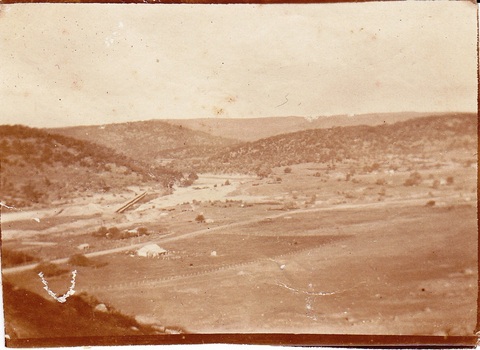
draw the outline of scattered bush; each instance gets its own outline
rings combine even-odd
[[[119,229],[116,227],[112,227],[107,230],[106,237],[110,239],[118,239],[120,237],[121,233],[120,229]]]
[[[404,186],[415,186],[420,184],[422,180],[422,179],[421,175],[417,172],[414,172],[410,174],[409,178],[404,182]]]
[[[149,233],[148,229],[145,227],[139,227],[138,229],[137,227],[137,232],[139,236],[148,235]]]
[[[93,236],[98,237],[105,237],[108,232],[108,229],[104,226],[102,226],[96,231],[92,233]]]
[[[38,260],[36,258],[24,252],[20,251],[16,251],[3,248],[2,251],[2,267],[10,267],[19,265]]]
[[[308,204],[314,205],[316,202],[317,198],[316,194],[313,194],[310,199],[310,200],[305,203]]]
[[[59,267],[55,264],[50,262],[41,262],[36,266],[34,270],[37,274],[41,272],[42,272],[45,277],[50,277],[62,275],[68,273],[69,271],[65,269],[63,269]]]
[[[372,165],[368,166],[369,165],[364,166],[363,171],[367,173],[368,173],[379,170],[380,168],[380,164],[378,163],[373,163]]]
[[[68,264],[73,266],[94,267],[101,267],[107,265],[107,263],[101,263],[93,261],[87,257],[83,254],[74,254],[69,258],[68,263]]]
[[[68,264],[75,266],[91,266],[92,264],[92,262],[83,254],[75,254],[71,256],[68,261]]]
[[[292,201],[288,201],[290,202],[287,202],[283,204],[283,208],[281,209],[286,210],[291,210],[298,209],[298,207],[296,203],[297,202]]]
[[[194,181],[198,179],[199,178],[197,174],[193,172],[189,174],[188,177],[189,179]]]
[[[193,180],[189,179],[182,179],[180,185],[180,186],[184,187],[188,187],[192,185],[194,182]]]
[[[453,185],[454,181],[454,180],[453,176],[448,176],[450,177],[447,177],[446,181],[447,185]]]

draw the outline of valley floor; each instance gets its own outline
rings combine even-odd
[[[76,291],[87,293],[144,323],[175,326],[197,333],[313,333],[324,334],[473,335],[476,320],[477,278],[477,246],[476,169],[449,166],[419,170],[421,181],[412,186],[405,184],[412,172],[369,172],[349,178],[339,169],[326,175],[320,165],[305,164],[293,167],[289,173],[277,168],[274,175],[263,179],[229,176],[200,178],[192,187],[180,190],[169,197],[153,197],[123,214],[114,214],[115,209],[145,188],[132,189],[124,195],[90,199],[35,213],[34,220],[26,214],[6,216],[2,246],[3,251],[22,251],[38,259],[54,261],[68,273],[48,278],[50,288],[61,294],[68,289],[71,277],[67,271],[78,270]],[[20,265],[3,267],[3,279],[49,299],[35,270],[37,260]],[[122,230],[145,226],[150,235],[115,240],[93,235],[99,226],[116,227]],[[166,255],[149,258],[136,256],[135,251],[148,243],[156,243],[168,251]],[[97,265],[75,266],[68,258],[81,252]],[[12,329],[21,324],[14,319],[6,319]],[[88,244],[88,250],[79,251],[81,244]]]

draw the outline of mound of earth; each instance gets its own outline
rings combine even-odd
[[[15,341],[29,339],[35,343],[35,339],[107,336],[122,336],[184,333],[183,329],[163,327],[156,325],[148,325],[140,323],[133,317],[122,314],[108,305],[102,303],[92,296],[85,293],[80,293],[72,296],[64,303],[48,300],[35,293],[14,286],[9,281],[4,281],[3,286],[5,329],[7,341],[7,346],[15,346]]]

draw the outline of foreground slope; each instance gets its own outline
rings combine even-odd
[[[177,327],[169,328],[141,324],[132,317],[122,314],[111,307],[99,302],[96,298],[83,293],[71,297],[63,304],[44,298],[37,294],[27,290],[15,287],[9,281],[4,281],[3,285],[4,309],[8,339],[14,343],[18,338],[39,338],[113,336],[160,334],[183,331]]]

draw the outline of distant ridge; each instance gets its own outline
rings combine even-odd
[[[151,164],[160,164],[163,159],[191,157],[208,155],[217,149],[232,145],[239,141],[219,136],[213,136],[205,132],[192,130],[185,126],[172,124],[159,120],[148,120],[115,124],[82,126],[48,129],[50,132],[98,144],[110,148],[135,160],[139,160]]]
[[[163,120],[163,121],[173,125],[183,126],[190,129],[207,133],[214,136],[221,136],[227,138],[237,139],[243,141],[253,141],[286,133],[312,129],[321,129],[333,127],[363,125],[373,126],[384,124],[391,124],[409,119],[430,116],[439,116],[447,113],[434,113],[402,112],[400,113],[376,113],[347,116],[349,115],[323,116],[312,118],[298,117],[294,116],[288,117],[242,118],[210,118]]]
[[[327,163],[332,164],[353,160],[366,165],[374,163],[394,163],[409,154],[416,154],[420,157],[425,157],[458,149],[470,150],[472,155],[476,152],[477,140],[477,118],[475,114],[451,113],[453,114],[433,115],[400,121],[394,124],[339,126],[304,130],[282,134],[258,140],[237,145],[206,160],[199,167],[199,172],[248,172],[260,175],[269,173],[269,169],[274,167],[305,163]]]

